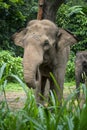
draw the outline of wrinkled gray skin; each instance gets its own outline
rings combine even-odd
[[[15,44],[20,46],[24,48],[23,66],[24,70],[24,77],[26,84],[27,82],[28,87],[37,88],[36,95],[37,99],[39,97],[38,94],[38,93],[42,93],[40,94],[44,95],[44,91],[47,79],[49,80],[50,84],[50,88],[51,90],[55,90],[57,94],[59,99],[61,99],[63,94],[63,88],[64,80],[66,65],[67,63],[70,50],[70,45],[71,45],[77,42],[74,36],[68,32],[62,29],[59,29],[55,24],[48,20],[32,20],[34,21],[30,21],[25,29],[20,32],[14,34],[14,36],[13,36]],[[52,72],[60,87],[61,92],[58,91],[58,90],[53,83],[51,78],[50,77],[49,72]]]
[[[75,64],[75,71],[76,85],[76,89],[79,89],[78,94],[77,92],[77,97],[79,97],[80,96],[80,83],[85,83],[85,80],[84,75],[85,73],[87,77],[87,49],[86,51],[82,51],[77,53],[76,55]],[[82,75],[83,75],[83,76],[82,77]]]

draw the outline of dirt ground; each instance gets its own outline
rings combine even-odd
[[[25,92],[21,91],[16,92],[12,91],[14,92],[6,92],[6,99],[8,104],[11,109],[18,109],[23,107],[26,100],[26,96]],[[64,98],[66,98],[70,93],[74,91],[75,87],[74,86],[70,88],[66,87],[66,89],[64,89]],[[0,101],[4,99],[4,95],[2,95],[4,94],[0,95]]]
[[[24,92],[18,91],[20,92],[6,92],[6,99],[9,107],[13,109],[17,109],[22,108],[24,104],[26,99],[26,95],[25,92]],[[2,93],[0,100],[0,101],[3,100],[4,100],[4,96]]]
[[[15,92],[17,91],[13,92],[15,91],[11,92],[12,91],[8,92],[7,90],[6,95],[6,99],[8,104],[10,108],[15,109],[17,109],[22,108],[26,100],[26,96],[25,92],[21,91]],[[1,95],[0,96],[0,101],[4,100],[4,94],[3,94]],[[67,93],[65,91],[64,96],[65,97],[67,97]],[[67,90],[66,89],[66,91],[67,91]]]

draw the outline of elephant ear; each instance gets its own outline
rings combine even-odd
[[[61,28],[59,28],[58,39],[58,48],[62,49],[66,47],[66,46],[70,46],[76,43],[77,43],[78,40],[77,40],[76,36],[72,34],[72,33]]]
[[[38,23],[38,20],[31,20],[33,21],[29,21],[26,28],[22,29],[21,31],[14,34],[13,34],[12,38],[15,44],[24,48],[23,40],[25,35],[26,35],[29,29],[29,27],[35,23]]]
[[[14,34],[13,34],[12,38],[15,44],[19,46],[24,47],[23,43],[23,39],[27,31],[26,27],[25,29],[21,30],[23,31],[17,32]]]

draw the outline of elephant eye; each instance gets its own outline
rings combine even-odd
[[[44,50],[48,50],[50,48],[49,41],[47,40],[45,40],[43,44],[43,46]]]
[[[45,40],[43,46],[48,46],[49,45],[49,41],[47,40]]]

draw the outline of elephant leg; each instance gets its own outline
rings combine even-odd
[[[41,76],[41,86],[38,86],[36,89],[35,95],[37,103],[42,103],[43,97],[44,95],[46,82],[47,78],[43,76]]]
[[[41,86],[38,86],[35,91],[35,96],[37,104],[38,103],[40,103],[40,96],[41,90]]]
[[[41,79],[41,95],[44,96],[45,96],[45,89],[47,78],[47,77],[42,76]],[[43,99],[42,96],[41,99]]]
[[[58,96],[58,100],[60,103],[61,104],[62,103],[63,93],[64,77],[65,75],[65,69],[63,68],[57,68],[59,69],[55,70],[53,74],[56,80],[58,85],[56,86],[51,79],[50,84],[50,89],[55,91],[57,96]]]
[[[82,67],[81,63],[78,63],[77,61],[75,69],[75,74],[76,86],[77,91],[78,89],[77,98],[81,97],[80,96],[80,84],[82,72]]]
[[[80,83],[81,75],[78,71],[75,76],[76,82],[76,90],[78,90],[77,97],[78,99],[80,96]]]

